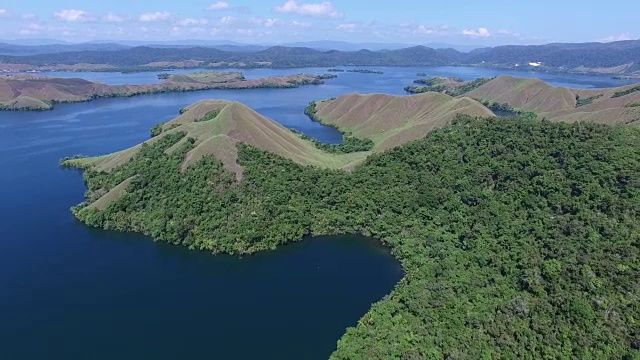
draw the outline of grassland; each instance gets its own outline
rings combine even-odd
[[[374,151],[381,151],[415,140],[422,138],[432,130],[445,125],[449,122],[458,114],[463,114],[482,117],[493,116],[492,112],[481,104],[470,98],[454,98],[445,94],[437,93],[427,93],[403,97],[379,94],[362,95],[358,94],[351,94],[342,96],[334,100],[316,102],[316,118],[324,124],[335,126],[360,138],[368,138],[375,142]]]
[[[631,85],[622,87],[592,90],[576,89],[552,86],[538,79],[525,79],[508,76],[501,76],[465,94],[467,96],[481,100],[497,103],[505,103],[515,108],[537,113],[538,117],[557,122],[567,122],[586,121],[609,124],[613,123],[628,124],[640,120],[640,110],[628,105],[640,101],[640,92],[634,91],[637,86]]]

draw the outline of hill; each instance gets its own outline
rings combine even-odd
[[[452,120],[458,114],[463,114],[482,117],[493,116],[492,112],[484,106],[476,101],[469,98],[463,98],[457,99],[444,94],[436,93],[427,93],[418,95],[403,97],[379,94],[372,94],[368,95],[354,94],[345,95],[333,100],[315,103],[315,117],[324,124],[332,125],[349,132],[358,137],[372,139],[375,144],[375,150],[382,151],[404,143],[422,138],[433,129],[444,126]]]
[[[592,90],[573,89],[561,87],[555,87],[537,79],[525,79],[508,76],[500,76],[471,91],[464,94],[466,96],[495,103],[505,103],[513,107],[537,113],[539,117],[552,121],[563,121],[567,122],[586,121],[627,124],[640,121],[640,94],[640,85],[632,85],[616,88]]]
[[[191,138],[193,147],[185,156],[181,166],[183,170],[204,156],[212,155],[223,163],[225,168],[234,173],[238,179],[242,178],[243,169],[237,162],[237,145],[242,143],[256,147],[292,160],[299,164],[338,169],[353,163],[362,161],[368,153],[360,153],[337,155],[327,153],[317,148],[313,143],[270,119],[239,103],[220,100],[210,100],[196,103],[182,110],[182,114],[169,122],[160,125],[158,133],[145,143],[117,153],[101,157],[84,159],[76,159],[71,162],[82,167],[91,166],[100,171],[110,171],[125,164],[137,155],[140,150],[145,146],[160,142],[166,137],[182,134],[182,143]],[[166,151],[169,155],[181,145],[176,143]]]
[[[110,85],[79,79],[58,78],[33,75],[0,75],[0,110],[50,110],[57,103],[89,101],[100,97],[126,97],[145,94],[218,89],[288,88],[311,84],[323,84],[322,77],[305,74],[247,80],[239,73],[204,72],[177,76],[168,76],[161,84],[145,85]]]
[[[306,141],[237,103],[212,101],[195,104],[173,122],[163,125],[160,134],[131,152],[97,159],[72,160],[65,164],[86,167],[87,201],[72,210],[87,225],[105,229],[142,232],[158,240],[216,253],[244,254],[268,249],[312,235],[359,233],[380,239],[401,262],[406,274],[390,294],[376,303],[338,343],[333,359],[446,358],[638,358],[640,343],[638,299],[640,295],[640,216],[640,129],[615,125],[553,123],[519,118],[476,118],[459,115],[450,125],[430,132],[427,137],[369,157],[349,172],[302,164],[302,159],[319,163],[315,155],[302,156],[301,151],[314,151]],[[402,124],[400,108],[388,113],[391,123]],[[383,97],[369,96],[368,102],[397,104]],[[378,118],[370,123],[379,131],[387,124]],[[367,129],[345,118],[344,122],[361,132]],[[237,181],[234,165],[242,169],[242,180]],[[429,96],[445,99],[442,94],[424,94],[412,98]],[[335,102],[336,114],[346,111]],[[447,103],[473,100],[447,99]]]
[[[83,69],[89,71],[141,71],[162,68],[153,64],[164,63],[171,67],[263,67],[282,68],[305,67],[329,67],[345,65],[364,66],[417,66],[462,65],[543,71],[640,76],[640,40],[605,43],[553,44],[530,46],[505,46],[477,49],[467,53],[452,49],[435,49],[424,46],[416,46],[400,49],[372,51],[363,49],[355,51],[317,50],[306,47],[294,47],[276,46],[268,48],[257,48],[252,51],[230,47],[219,49],[208,47],[162,47],[142,46],[117,50],[110,48],[106,50],[69,51],[57,53],[20,56],[0,55],[0,71]]]

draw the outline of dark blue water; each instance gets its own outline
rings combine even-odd
[[[208,254],[156,243],[140,235],[115,233],[90,229],[75,221],[68,209],[83,200],[84,186],[80,172],[58,168],[58,159],[75,154],[98,155],[124,149],[147,139],[152,125],[175,117],[179,109],[200,99],[218,98],[241,101],[278,122],[326,142],[340,142],[340,133],[310,121],[302,112],[309,101],[333,97],[352,92],[403,94],[403,89],[422,71],[434,76],[457,76],[467,79],[498,74],[490,69],[450,68],[373,68],[385,71],[385,75],[345,73],[323,85],[282,90],[268,89],[162,94],[119,99],[101,99],[90,103],[60,104],[51,112],[0,112],[0,309],[0,359],[122,359],[231,358],[326,359],[347,327],[355,325],[371,304],[390,292],[402,275],[399,264],[372,240],[348,237],[313,239],[243,259]],[[587,88],[617,86],[625,81],[564,75],[539,75],[553,84]],[[157,74],[64,73],[59,76],[79,76],[110,83],[152,83]],[[324,73],[324,69],[246,70],[248,77],[275,76],[296,73]]]

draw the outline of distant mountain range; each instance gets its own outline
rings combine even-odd
[[[96,50],[110,51],[142,46],[164,48],[207,47],[227,51],[235,51],[248,52],[264,50],[274,46],[297,47],[304,47],[324,51],[330,50],[349,51],[356,51],[364,49],[373,51],[386,50],[394,50],[421,45],[419,44],[397,43],[378,43],[374,42],[362,43],[353,43],[342,41],[319,41],[297,42],[261,45],[255,44],[247,44],[229,41],[193,40],[161,41],[94,41],[83,43],[72,43],[48,39],[27,39],[22,41],[0,41],[0,55],[29,55],[73,51]],[[458,45],[442,43],[431,43],[423,45],[436,49],[443,49],[450,48],[463,52],[467,52],[481,47],[472,45]]]
[[[112,69],[136,69],[162,67],[265,67],[282,68],[338,66],[426,66],[459,65],[511,68],[522,68],[544,71],[611,74],[640,75],[640,39],[607,43],[553,44],[530,46],[514,45],[475,49],[467,53],[451,48],[434,48],[423,46],[416,46],[397,49],[344,51],[338,50],[321,50],[308,47],[296,47],[278,46],[268,47],[244,45],[232,43],[193,47],[185,44],[157,43],[147,46],[129,47],[119,44],[79,44],[45,45],[35,47],[39,53],[23,54],[32,48],[9,44],[0,45],[0,52],[14,51],[12,55],[0,55],[0,70],[12,70],[6,64],[24,64],[35,70],[47,70],[46,66],[57,65],[94,64],[106,65]],[[339,42],[314,42],[311,46],[316,47],[344,44]],[[355,48],[371,44],[353,44]],[[398,47],[402,44],[386,44]]]

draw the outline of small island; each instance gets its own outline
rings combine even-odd
[[[220,89],[292,88],[304,85],[315,85],[324,83],[323,79],[329,79],[335,77],[330,75],[323,75],[319,76],[302,74],[247,80],[241,72],[201,72],[183,75],[173,75],[162,73],[157,76],[165,81],[159,84],[141,85],[109,85],[77,78],[58,78],[30,74],[10,75],[0,75],[0,110],[51,110],[55,103],[82,102],[104,97],[128,97],[136,95]]]
[[[355,69],[351,70],[347,70],[346,72],[356,73],[371,74],[385,74],[383,73],[385,72],[376,70],[358,69]]]
[[[452,77],[433,77],[431,78],[414,80],[414,83],[419,85],[408,86],[403,89],[409,93],[416,94],[428,92],[441,92],[453,96],[458,96],[477,88],[494,79],[492,78],[480,78],[466,83],[463,79]]]

